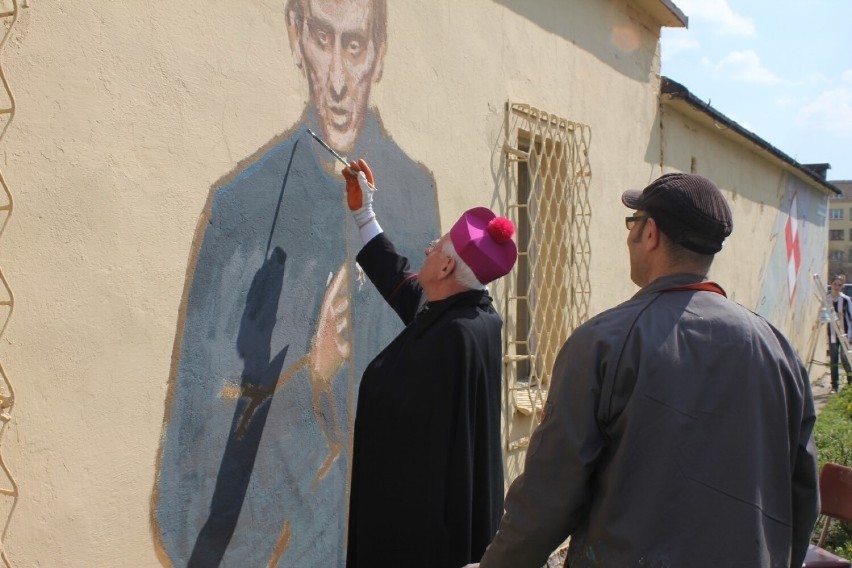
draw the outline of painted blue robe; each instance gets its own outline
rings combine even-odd
[[[353,260],[362,243],[344,205],[342,176],[329,174],[317,157],[325,152],[307,133],[305,126],[317,131],[314,115],[309,112],[300,126],[223,183],[214,186],[206,215],[198,227],[177,334],[152,515],[160,552],[176,566],[264,566],[277,557],[282,566],[344,566],[347,488],[352,421],[358,382],[367,363],[401,330],[400,322],[369,282],[359,278]],[[429,172],[406,156],[384,131],[373,112],[368,117],[350,156],[367,159],[377,176],[376,208],[383,226],[397,236],[400,250],[417,259],[428,242],[440,235],[435,185]],[[330,383],[329,397],[314,398],[306,361],[328,283],[344,262],[349,265],[352,354]],[[329,455],[328,433],[339,426],[342,452],[321,478],[318,474]]]

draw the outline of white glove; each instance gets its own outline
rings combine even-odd
[[[358,209],[351,212],[354,218],[358,227],[362,227],[376,217],[373,208],[373,195],[377,190],[375,186],[370,184],[367,179],[366,174],[362,171],[358,173],[358,184],[361,190],[362,200],[362,206]]]
[[[376,217],[372,207],[373,197],[376,189],[372,172],[365,161],[362,159],[357,162],[350,162],[350,167],[343,170],[343,174],[346,181],[347,203],[359,229]]]

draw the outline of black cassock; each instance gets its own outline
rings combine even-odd
[[[457,568],[478,561],[497,530],[503,507],[503,474],[500,437],[502,322],[487,291],[469,291],[427,304],[418,280],[409,272],[407,259],[397,254],[391,242],[382,233],[366,244],[356,258],[382,295],[407,326],[367,367],[361,380],[355,422],[347,558],[347,567],[418,566],[433,568]]]

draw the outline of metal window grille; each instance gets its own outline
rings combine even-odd
[[[591,250],[589,236],[591,212],[588,198],[591,174],[588,156],[591,137],[591,128],[523,104],[511,103],[507,104],[506,137],[503,148],[506,155],[506,202],[509,216],[516,223],[519,254],[517,265],[505,282],[505,299],[502,308],[505,325],[504,342],[505,412],[506,420],[504,436],[510,460],[508,476],[513,478],[519,471],[530,435],[540,421],[556,355],[571,332],[587,319],[591,292],[589,274]]]

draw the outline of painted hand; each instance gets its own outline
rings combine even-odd
[[[347,204],[359,228],[363,226],[375,217],[372,206],[374,194],[376,190],[373,173],[363,158],[356,162],[351,160],[349,168],[345,168],[342,172],[346,181]]]
[[[348,268],[343,264],[329,285],[323,300],[316,332],[313,339],[311,352],[309,358],[309,367],[313,381],[329,385],[343,362],[350,355],[350,345],[347,332],[349,311],[348,288],[347,284],[348,276]]]

